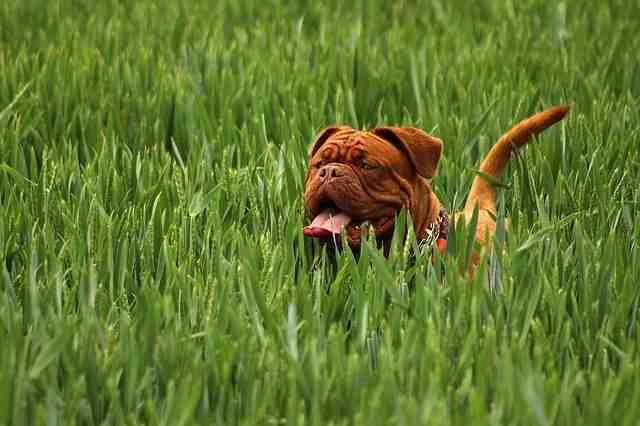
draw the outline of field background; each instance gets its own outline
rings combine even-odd
[[[635,1],[323,1],[81,1],[7,0],[0,2],[0,420],[4,424],[365,424],[560,424],[637,424],[640,414],[640,247],[640,104],[640,4]],[[453,265],[466,257],[465,232],[455,233],[442,286],[427,256],[412,258],[398,242],[388,262],[367,245],[357,262],[348,251],[332,258],[300,235],[306,220],[301,201],[307,146],[322,127],[337,121],[363,128],[383,123],[419,126],[445,140],[445,152],[433,186],[451,211],[462,204],[478,161],[502,132],[519,119],[553,104],[576,102],[567,120],[544,134],[512,163],[502,193],[501,212],[512,216],[513,226],[495,260],[491,285],[461,282]]]

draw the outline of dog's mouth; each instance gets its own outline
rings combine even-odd
[[[342,228],[349,226],[353,220],[348,214],[334,207],[327,207],[313,219],[312,223],[304,228],[304,235],[322,239],[329,238],[334,235],[340,235]]]
[[[305,236],[317,238],[325,242],[334,241],[339,244],[343,230],[351,247],[359,247],[361,241],[362,235],[372,229],[377,239],[383,239],[393,233],[394,221],[397,212],[393,214],[374,219],[359,219],[353,217],[343,210],[341,210],[332,203],[328,203],[323,205],[318,214],[313,218],[312,223],[304,228],[303,232]]]

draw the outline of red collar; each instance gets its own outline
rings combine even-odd
[[[444,207],[441,207],[439,214],[438,223],[438,233],[436,243],[441,254],[444,254],[446,247],[447,234],[448,234],[449,221],[447,213]]]
[[[441,255],[445,253],[446,248],[447,234],[448,236],[449,219],[446,211],[444,207],[441,207],[439,213],[438,220],[429,227],[431,230],[428,235],[425,241],[426,242],[430,240],[434,241],[432,238],[435,236],[435,243]],[[437,233],[433,232],[437,230]],[[435,252],[432,254],[435,256]],[[435,257],[433,259],[435,262]]]

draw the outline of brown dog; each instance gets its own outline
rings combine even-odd
[[[393,231],[395,217],[403,206],[410,212],[416,237],[420,240],[432,239],[435,231],[440,251],[444,249],[449,218],[427,180],[435,175],[442,149],[442,141],[416,128],[378,127],[368,131],[358,131],[346,126],[331,126],[320,132],[311,148],[309,169],[306,176],[304,199],[305,207],[313,222],[304,228],[304,235],[328,241],[338,239],[343,227],[351,248],[359,248],[361,240],[361,225],[366,222],[372,226],[377,239],[387,251]],[[489,180],[499,181],[513,150],[527,143],[531,138],[562,119],[569,110],[569,106],[557,106],[535,115],[519,123],[502,136],[492,148],[480,166],[480,173],[473,181],[464,209],[455,214],[454,219],[462,215],[467,223],[471,220],[474,210],[478,208],[476,239],[482,247],[488,245],[495,232],[496,192]],[[473,260],[473,271],[480,257],[476,254]]]

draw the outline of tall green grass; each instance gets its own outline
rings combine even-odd
[[[640,415],[639,330],[640,75],[637,1],[462,1],[226,1],[155,2],[5,0],[0,6],[0,421],[7,424],[610,424],[636,424]],[[458,228],[450,240],[450,254],[434,267],[429,256],[397,241],[389,259],[367,244],[357,259],[348,250],[332,256],[300,234],[306,221],[301,200],[308,144],[319,129],[336,121],[364,128],[383,123],[419,126],[443,138],[446,147],[434,188],[451,211],[461,206],[478,162],[498,136],[516,121],[552,104],[576,102],[567,120],[541,136],[512,162],[500,208],[513,222],[492,263],[492,286],[461,281],[455,266],[467,255],[466,233]]]

